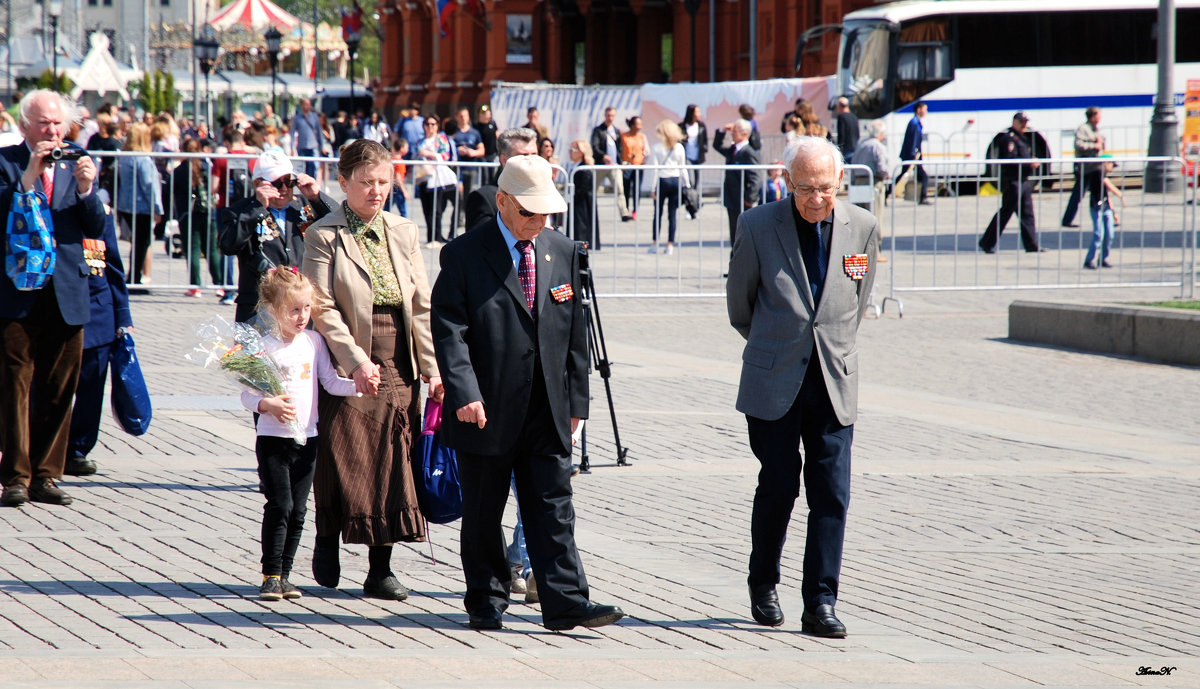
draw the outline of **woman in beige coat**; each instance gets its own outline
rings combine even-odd
[[[314,283],[314,325],[326,340],[340,374],[353,378],[362,397],[345,398],[322,395],[319,409],[320,431],[314,486],[317,534],[313,557],[313,577],[321,586],[336,587],[340,579],[339,542],[368,544],[370,567],[364,586],[364,596],[403,601],[409,593],[390,570],[392,543],[425,540],[425,527],[416,499],[411,449],[418,422],[419,377],[429,383],[431,397],[441,399],[442,390],[430,332],[428,283],[414,223],[382,210],[394,181],[391,155],[375,141],[360,139],[343,148],[338,165],[339,181],[347,201],[306,231],[303,273]]]

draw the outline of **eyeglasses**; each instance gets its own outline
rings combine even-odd
[[[795,185],[791,188],[795,195],[803,197],[810,197],[815,193],[820,196],[829,197],[834,195],[841,187],[837,185],[826,185],[818,187],[810,185]]]
[[[428,127],[432,126],[433,127],[439,126],[437,122],[426,122],[425,121],[424,126]]]
[[[299,182],[295,177],[287,176],[271,182],[271,185],[278,190],[282,191],[287,188],[295,188]]]
[[[523,208],[512,194],[505,192],[508,197],[516,208],[521,218],[530,219],[537,217],[544,217],[549,214],[534,213]]]

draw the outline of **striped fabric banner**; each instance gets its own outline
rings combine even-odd
[[[579,139],[590,141],[591,130],[602,122],[605,108],[614,106],[617,110],[617,126],[624,131],[626,118],[641,114],[641,88],[636,86],[595,86],[500,84],[492,91],[491,104],[497,126],[502,129],[523,125],[527,120],[527,108],[538,107],[541,123],[550,133],[561,162],[568,162],[565,153],[572,141]]]

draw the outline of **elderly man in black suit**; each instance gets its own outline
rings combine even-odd
[[[441,272],[432,291],[432,325],[435,349],[445,388],[444,442],[458,451],[464,510],[461,531],[461,555],[467,591],[464,602],[472,629],[500,629],[509,598],[511,575],[500,524],[513,474],[546,629],[557,630],[612,624],[624,616],[620,608],[593,604],[574,539],[574,513],[570,483],[572,434],[588,412],[588,355],[585,317],[580,301],[580,261],[572,240],[546,227],[549,215],[565,212],[567,205],[554,187],[550,164],[536,155],[510,157],[499,179],[498,216],[441,249]]]
[[[761,191],[760,172],[756,170],[739,170],[735,168],[728,168],[725,173],[723,187],[723,203],[728,213],[731,247],[735,242],[738,219],[742,212],[757,205]],[[714,135],[713,148],[725,156],[727,166],[759,165],[760,160],[757,152],[750,142],[752,126],[748,120],[740,119],[726,125]],[[730,135],[731,142],[727,144],[725,140],[726,134]]]
[[[801,137],[784,175],[792,196],[751,210],[741,216],[727,281],[727,304],[730,323],[746,340],[736,409],[746,415],[750,448],[761,465],[750,524],[752,543],[748,580],[753,618],[762,625],[777,626],[785,621],[776,590],[786,534],[802,479],[809,511],[803,563],[801,631],[832,639],[846,636],[846,628],[835,615],[850,485],[851,447],[858,404],[858,370],[857,331],[869,299],[875,273],[877,222],[873,215],[850,204],[835,204],[844,173],[841,151],[823,137]]]
[[[468,230],[495,218],[497,210],[496,194],[498,187],[494,184],[487,184],[472,190],[467,195],[465,203],[465,225]],[[498,162],[501,170],[510,157],[520,155],[537,155],[537,132],[528,128],[518,127],[505,130],[497,137]]]
[[[19,290],[6,270],[0,281],[0,484],[4,483],[0,503],[13,507],[31,500],[42,503],[68,505],[73,499],[54,484],[64,472],[72,405],[80,370],[84,325],[90,318],[88,276],[91,270],[84,256],[83,238],[100,239],[105,229],[105,209],[94,187],[98,169],[90,157],[54,162],[51,153],[66,146],[63,141],[75,116],[76,104],[57,93],[45,89],[31,92],[20,101],[20,126],[25,142],[0,149],[0,222],[6,222],[17,194],[37,191],[43,203],[49,202],[56,255],[54,273],[46,285],[36,290]],[[0,245],[0,264],[7,264],[9,240],[6,230]]]

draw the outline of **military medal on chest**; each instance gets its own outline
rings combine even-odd
[[[105,253],[106,245],[103,240],[96,239],[84,238],[83,243],[85,262],[89,266],[91,275],[99,276],[104,275],[105,265]]]
[[[267,209],[266,215],[260,222],[258,228],[258,233],[261,242],[267,242],[279,237],[282,233],[271,212]]]
[[[861,280],[869,273],[869,262],[867,254],[848,254],[843,256],[843,268],[847,276],[854,280]]]

